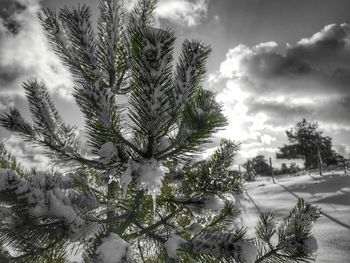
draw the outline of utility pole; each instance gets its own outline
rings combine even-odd
[[[344,174],[348,173],[347,172],[347,169],[350,162],[350,158],[348,159],[344,158]]]
[[[241,169],[241,165],[239,163],[239,174],[240,178],[242,178]]]
[[[272,179],[274,184],[275,182],[276,184],[274,176],[274,171],[272,165],[272,160],[270,156],[269,158],[270,166]]]
[[[319,141],[317,141],[317,151],[318,163],[319,173],[321,177],[322,175],[322,160],[320,150]]]

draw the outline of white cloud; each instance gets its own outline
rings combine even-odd
[[[21,86],[22,82],[31,77],[36,77],[40,80],[45,81],[49,90],[54,94],[69,98],[69,94],[72,87],[72,80],[68,72],[56,56],[52,52],[44,33],[36,16],[41,7],[38,0],[21,0],[20,3],[26,6],[25,9],[13,13],[12,17],[20,26],[18,33],[12,33],[0,22],[0,68],[1,72],[0,81],[2,88],[2,92],[8,92],[20,94],[24,94]],[[0,93],[0,96],[5,96],[4,93]]]
[[[12,135],[8,138],[3,140],[4,144],[6,148],[17,160],[22,166],[28,169],[35,167],[41,170],[46,170],[48,166],[49,160],[46,156],[43,155],[42,150],[39,148],[34,147],[28,143],[25,142],[14,135]]]
[[[201,23],[202,19],[203,19],[207,16],[208,8],[208,4],[209,0],[159,0],[155,12],[156,19],[159,23],[158,19],[166,19],[178,24],[185,26],[195,26]],[[129,12],[137,2],[137,0],[131,0],[126,3],[126,7]],[[219,17],[216,18],[219,19]]]
[[[342,155],[346,158],[349,158],[350,150],[350,145],[346,144],[338,144],[340,145],[335,145],[336,152]]]
[[[173,22],[183,25],[190,26],[194,26],[199,24],[204,17],[206,17],[208,9],[208,0],[197,0],[193,1],[179,0],[164,0],[159,2],[156,11],[156,16],[159,18],[167,19]]]

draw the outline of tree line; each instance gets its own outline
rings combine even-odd
[[[319,169],[321,174],[324,167],[336,167],[346,171],[350,163],[350,159],[340,154],[333,150],[332,138],[328,136],[324,136],[317,122],[310,122],[304,118],[289,130],[286,130],[286,134],[289,144],[284,144],[276,154],[276,159],[286,159],[290,160],[297,159],[304,159],[304,169],[306,170]],[[290,174],[298,172],[302,170],[295,162],[290,163],[289,168],[286,163],[282,163],[280,168],[272,168],[267,159],[264,155],[258,155],[250,159],[249,159],[242,165],[246,171],[245,175],[246,179],[251,180],[257,175],[270,176],[273,171],[274,175]]]

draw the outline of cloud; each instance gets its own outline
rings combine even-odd
[[[20,85],[29,78],[36,77],[41,80],[45,81],[50,92],[69,99],[73,84],[72,79],[68,71],[62,64],[52,51],[36,16],[37,12],[41,9],[40,0],[2,0],[0,3],[0,97],[11,96],[15,94],[25,95]],[[188,26],[193,26],[198,24],[207,15],[208,0],[197,0],[193,1],[185,0],[161,0],[157,6],[156,15],[157,19],[167,19],[175,23]]]
[[[350,149],[350,145],[346,144],[338,144],[340,145],[335,145],[336,152],[340,154],[346,158],[349,158]]]
[[[191,26],[195,26],[199,24],[207,15],[208,7],[208,0],[197,0],[193,1],[179,0],[169,0],[165,1],[160,1],[157,7],[156,11],[156,15],[158,18],[167,19],[171,21],[182,25]]]
[[[8,137],[2,140],[6,148],[17,160],[23,166],[28,169],[35,167],[39,169],[44,170],[50,169],[55,166],[50,164],[50,160],[48,156],[43,153],[48,152],[48,149],[45,149],[41,146],[36,145],[29,142],[26,142],[21,138],[13,134]],[[78,142],[78,150],[80,154],[86,158],[93,158],[95,157],[91,152],[92,149],[88,146],[87,139],[85,132],[83,128],[79,128],[76,133],[76,138]],[[64,170],[65,168],[63,165],[60,170]],[[71,167],[65,167],[68,169]]]
[[[19,30],[21,26],[15,18],[15,15],[26,9],[26,6],[16,1],[11,2],[10,0],[3,0],[0,4],[0,16],[2,23],[2,24],[9,32],[14,34],[18,33]]]
[[[0,96],[0,111],[4,111],[10,109],[8,108],[14,107],[16,103],[15,103],[18,99],[20,97],[15,94],[9,94],[6,96]]]
[[[264,112],[275,119],[278,115],[282,118],[297,116],[310,116],[329,122],[334,116],[338,116],[335,121],[342,121],[344,125],[350,125],[350,120],[345,112],[349,112],[350,85],[350,26],[345,24],[327,26],[309,38],[305,38],[292,45],[288,44],[283,53],[279,50],[283,48],[274,42],[262,43],[253,47],[239,45],[229,50],[217,73],[210,76],[210,81],[227,80],[234,82],[235,87],[248,98],[244,103],[249,109],[247,113],[252,115]]]
[[[209,81],[214,88],[223,86],[223,89],[217,88],[219,101],[224,104],[225,113],[230,120],[230,126],[225,136],[237,137],[242,140],[248,142],[247,138],[253,138],[250,143],[257,143],[259,136],[277,131],[281,133],[286,129],[305,117],[313,121],[318,121],[322,129],[331,132],[339,130],[350,130],[350,26],[346,24],[334,24],[325,26],[322,30],[309,37],[301,39],[293,45],[288,43],[282,46],[273,41],[259,44],[251,47],[244,45],[235,46],[227,52],[226,58],[221,64],[219,70],[209,76]]]
[[[42,170],[46,170],[49,162],[48,158],[42,154],[42,150],[38,148],[36,148],[21,140],[17,138],[19,137],[12,135],[11,136],[3,141],[6,148],[12,155],[16,157],[17,161],[24,167],[28,169],[36,167],[37,168]]]
[[[159,19],[165,19],[177,24],[184,26],[195,26],[201,23],[202,20],[207,16],[208,10],[208,4],[209,0],[159,0],[155,12],[156,22],[159,23]],[[126,7],[129,12],[137,2],[137,0],[133,0],[126,3]],[[219,19],[218,17],[215,19]]]
[[[0,3],[0,38],[0,83],[1,87],[0,92],[0,97],[9,96],[12,94],[18,94],[25,95],[21,87],[22,82],[31,77],[36,77],[41,80],[45,81],[49,90],[54,94],[69,98],[70,90],[72,86],[72,81],[69,73],[63,66],[57,57],[53,53],[46,38],[38,20],[36,14],[41,8],[38,0],[5,0]]]

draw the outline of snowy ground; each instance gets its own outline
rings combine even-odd
[[[247,190],[242,199],[240,222],[247,226],[250,231],[254,230],[258,217],[258,212],[273,212],[277,215],[282,217],[287,215],[289,210],[295,205],[298,197],[304,198],[307,201],[320,207],[322,211],[322,216],[314,225],[313,232],[318,241],[319,248],[316,263],[350,263],[350,174],[345,175],[339,172],[333,174],[330,171],[321,177],[316,174],[308,174],[297,176],[286,176],[277,178],[277,183],[273,184],[270,177],[262,177],[258,178],[253,182],[247,183]]]

